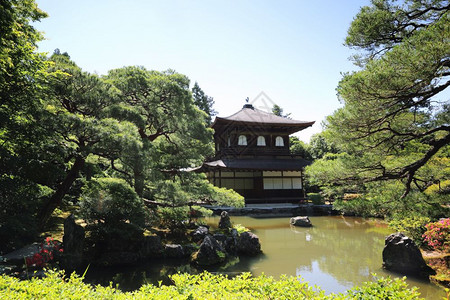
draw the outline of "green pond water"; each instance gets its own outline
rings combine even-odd
[[[380,276],[402,277],[382,269],[382,254],[385,236],[391,233],[386,225],[376,220],[351,217],[333,216],[321,216],[319,217],[310,217],[313,227],[309,228],[294,227],[289,225],[289,217],[273,218],[231,217],[232,222],[249,228],[260,238],[263,254],[253,258],[238,259],[232,262],[228,266],[209,269],[209,271],[233,275],[239,272],[250,272],[256,276],[263,273],[277,278],[283,274],[294,276],[299,276],[312,285],[319,286],[328,293],[335,293],[344,292],[350,288],[372,279],[374,273]],[[157,284],[159,280],[169,283],[166,276],[177,272],[186,272],[195,273],[202,272],[186,264],[180,264],[180,261],[158,260],[142,264],[138,267],[116,268],[91,268],[87,273],[87,282],[106,284],[111,281],[125,291],[138,288],[145,283]],[[425,299],[441,299],[445,294],[443,289],[431,283],[408,277],[407,282],[410,286],[416,286]],[[219,222],[219,217],[207,218],[207,223],[213,226]]]

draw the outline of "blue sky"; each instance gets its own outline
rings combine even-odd
[[[192,86],[196,80],[202,89],[215,100],[215,108],[223,118],[241,109],[247,97],[252,101],[263,92],[265,96],[255,100],[255,106],[262,108],[264,102],[269,105],[276,103],[295,119],[306,121],[316,121],[316,125],[297,134],[303,141],[308,141],[311,135],[321,131],[321,122],[340,106],[335,89],[341,77],[341,73],[357,69],[348,59],[354,51],[343,46],[348,27],[361,6],[368,5],[369,0],[321,1],[258,1],[254,0],[232,1],[162,1],[139,0],[127,1],[97,0],[93,1],[37,0],[38,6],[49,14],[49,18],[35,24],[36,29],[44,32],[46,39],[39,44],[39,51],[52,53],[55,48],[67,53],[84,70],[102,75],[115,68],[132,65],[139,65],[155,70],[173,69],[190,77]]]

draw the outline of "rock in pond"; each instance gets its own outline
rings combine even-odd
[[[193,254],[193,262],[199,265],[205,266],[214,265],[225,261],[226,255],[224,250],[213,236],[207,235],[203,240],[198,251]]]
[[[149,236],[144,236],[140,250],[140,256],[143,258],[152,258],[161,257],[164,249],[160,237],[156,235],[147,235]]]
[[[209,233],[209,229],[207,226],[201,225],[196,229],[196,230],[192,232],[192,237],[193,241],[197,242],[203,240],[204,237]]]
[[[81,264],[83,260],[83,251],[85,235],[85,232],[83,227],[75,223],[75,219],[72,213],[64,222],[64,226],[63,247],[64,251],[63,253],[62,264],[64,268],[71,270],[78,268]]]
[[[395,233],[388,236],[385,240],[385,246],[382,253],[383,259],[383,266],[385,269],[403,274],[413,275],[423,277],[435,274],[434,270],[427,266],[418,247],[415,244],[413,240],[401,233]]]
[[[247,255],[253,256],[258,254],[261,253],[261,245],[258,237],[256,234],[249,232],[242,232],[237,239],[236,245],[238,253],[242,254]]]
[[[232,226],[230,218],[228,214],[228,212],[224,211],[221,213],[221,217],[219,221],[219,228],[222,229],[227,229],[232,228]]]
[[[292,217],[290,220],[290,224],[295,226],[304,227],[311,227],[312,225],[312,224],[308,216],[299,216],[295,217]]]
[[[185,257],[185,253],[183,248],[181,245],[177,244],[166,244],[164,247],[164,256],[168,258],[181,258]]]

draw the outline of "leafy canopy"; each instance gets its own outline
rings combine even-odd
[[[344,173],[335,180],[368,182],[372,181],[401,180],[405,186],[404,197],[410,192],[413,184],[422,191],[437,180],[442,180],[442,173],[427,177],[428,172],[423,172],[427,165],[438,159],[447,155],[450,138],[449,112],[450,104],[445,94],[450,83],[450,42],[450,26],[448,1],[406,1],[401,5],[397,2],[376,0],[370,7],[363,7],[350,26],[346,43],[366,54],[363,62],[359,61],[362,70],[344,75],[337,88],[339,99],[345,106],[327,118],[326,129],[331,140],[356,160],[349,165],[353,170],[350,174]]]

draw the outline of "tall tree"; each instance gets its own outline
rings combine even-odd
[[[294,136],[290,136],[290,142],[289,140],[290,149],[290,153],[297,155],[301,155],[304,159],[308,160],[312,159],[310,151],[310,146],[299,139],[298,137]]]
[[[210,125],[213,117],[217,115],[217,111],[214,110],[213,106],[215,102],[214,102],[213,98],[205,94],[203,90],[200,87],[196,81],[192,89],[192,92],[194,103],[200,110],[204,111],[207,115],[206,120],[208,125]]]
[[[145,185],[145,179],[153,169],[160,170],[168,170],[185,168],[201,164],[205,155],[209,155],[212,151],[211,140],[211,130],[206,128],[201,112],[193,105],[187,77],[169,70],[165,72],[149,71],[142,67],[126,67],[121,69],[111,70],[106,78],[119,89],[121,102],[113,112],[116,117],[133,122],[137,128],[143,144],[144,151],[130,152],[128,156],[119,158],[123,174],[128,174],[132,184],[139,196],[143,196]]]
[[[328,132],[327,131],[323,131],[323,132],[316,134],[313,135],[310,139],[309,151],[312,158],[313,159],[315,160],[323,158],[326,154],[331,153],[338,153],[339,151],[335,144],[332,141],[332,139],[327,137],[328,136]]]
[[[46,91],[47,99],[44,113],[39,120],[42,127],[51,134],[52,142],[56,147],[64,164],[61,178],[52,187],[55,191],[42,208],[39,217],[41,226],[45,225],[54,209],[60,206],[64,197],[68,192],[79,175],[89,155],[101,156],[109,159],[119,156],[130,143],[139,148],[140,141],[134,125],[129,122],[121,122],[108,116],[107,111],[118,99],[114,87],[104,82],[97,76],[84,72],[72,62],[67,54],[59,54],[55,52],[50,59],[52,65],[48,71],[53,75],[49,77]]]
[[[274,115],[286,118],[289,118],[291,114],[292,113],[284,114],[284,110],[279,105],[275,104],[274,103],[272,110],[272,112]]]
[[[46,139],[47,133],[36,126],[36,117],[41,111],[42,88],[39,84],[40,79],[45,76],[45,60],[43,55],[37,53],[36,43],[42,39],[42,35],[31,24],[46,17],[46,13],[40,10],[34,1],[30,0],[20,1],[12,0],[10,1],[0,1],[0,146],[0,209],[0,252],[6,249],[11,249],[17,241],[27,242],[26,238],[32,238],[36,227],[36,214],[41,200],[49,191],[39,184],[38,174],[47,174],[42,170],[48,165],[42,155],[42,149]]]
[[[422,191],[438,178],[427,178],[421,170],[436,158],[443,155],[450,142],[449,108],[450,104],[445,94],[450,83],[450,7],[448,1],[413,1],[408,0],[401,4],[396,1],[380,0],[373,0],[371,6],[362,8],[352,23],[346,41],[348,46],[361,50],[356,59],[357,64],[361,66],[363,70],[344,75],[337,89],[339,97],[344,106],[328,118],[327,128],[335,141],[346,151],[358,157],[359,165],[353,166],[353,175],[341,179],[348,180],[377,181],[402,180],[405,187],[403,198],[409,193],[413,185]]]
[[[204,114],[194,104],[193,97],[189,89],[189,81],[187,77],[170,70],[165,72],[149,71],[142,67],[126,67],[119,69],[111,70],[106,79],[120,90],[120,103],[110,111],[117,118],[133,122],[137,128],[143,145],[141,149],[135,149],[111,162],[112,169],[129,181],[139,196],[152,205],[168,206],[172,209],[184,207],[199,200],[212,200],[230,204],[230,200],[236,205],[242,205],[244,199],[236,194],[230,193],[221,189],[215,189],[202,174],[182,171],[202,164],[205,158],[212,155],[212,130],[207,125]],[[224,193],[230,198],[225,200]]]

